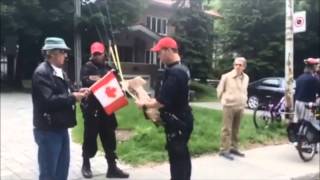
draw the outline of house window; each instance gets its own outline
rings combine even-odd
[[[150,60],[150,51],[145,51],[145,63],[149,64]]]
[[[145,63],[148,64],[157,64],[157,54],[154,52],[152,52],[148,50],[146,50],[145,55]]]
[[[168,20],[165,18],[161,18],[157,17],[147,16],[147,27],[154,32],[164,35],[167,35],[167,24]]]
[[[151,30],[155,32],[156,28],[156,24],[157,26],[156,22],[156,18],[154,17],[152,17],[151,21],[152,19],[151,23],[152,25]]]
[[[119,52],[119,57],[120,61],[127,62],[132,62],[133,60],[133,51],[132,47],[123,46],[119,46],[118,48]]]
[[[161,33],[161,24],[162,20],[161,19],[157,19],[157,31],[155,32],[160,33]]]
[[[162,19],[162,25],[161,34],[162,34],[166,35],[167,33],[167,19]]]
[[[8,64],[8,60],[6,54],[5,56],[6,50],[5,48],[1,48],[1,58],[0,63],[1,71],[1,75],[0,79],[3,80],[7,77],[8,73],[8,68],[7,70]]]
[[[151,17],[149,16],[147,16],[147,26],[150,30],[151,28]]]

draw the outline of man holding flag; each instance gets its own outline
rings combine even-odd
[[[93,92],[87,98],[83,100],[81,104],[84,120],[84,133],[83,150],[82,157],[83,155],[82,175],[86,178],[92,178],[92,174],[90,162],[90,158],[94,157],[97,151],[97,135],[99,134],[108,164],[108,169],[106,177],[111,178],[127,178],[130,176],[117,167],[116,162],[117,156],[115,151],[116,149],[116,140],[115,131],[117,127],[117,121],[114,113],[114,107],[124,106],[127,102],[114,75],[113,74],[110,67],[106,65],[105,46],[99,42],[95,42],[91,45],[90,50],[91,56],[89,61],[82,67],[81,76],[82,83],[84,87],[90,87]]]
[[[166,148],[168,152],[169,160],[170,164],[171,180],[190,180],[191,174],[191,159],[188,147],[188,143],[193,129],[193,117],[188,98],[189,90],[190,73],[187,67],[181,63],[181,59],[178,53],[178,47],[176,41],[170,37],[164,37],[158,41],[158,43],[150,50],[158,53],[160,61],[166,65],[161,87],[155,99],[151,99],[147,101],[136,100],[136,104],[144,109],[153,108],[159,108],[160,112],[160,117],[164,125],[167,143]]]

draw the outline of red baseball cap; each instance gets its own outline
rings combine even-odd
[[[173,38],[169,37],[163,37],[165,38],[161,38],[156,45],[152,48],[151,47],[151,51],[153,51],[157,52],[164,48],[167,48],[178,49],[176,41]]]
[[[93,54],[98,52],[99,53],[103,54],[105,51],[105,46],[100,42],[96,42],[92,43],[90,48],[90,52],[93,56]]]
[[[320,59],[318,58],[308,58],[304,60],[305,64],[314,65],[319,64],[320,63]]]

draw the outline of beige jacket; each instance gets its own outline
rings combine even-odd
[[[237,76],[235,69],[231,71],[222,75],[221,79],[217,88],[217,96],[220,100],[222,105],[224,106],[228,106],[244,108],[246,106],[247,100],[247,91],[249,80],[249,78],[247,74],[243,73],[241,74],[243,75]]]

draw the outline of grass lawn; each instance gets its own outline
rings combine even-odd
[[[163,129],[155,127],[152,123],[144,119],[142,112],[135,107],[134,103],[130,102],[130,105],[117,112],[118,124],[120,129],[132,129],[133,133],[133,137],[127,141],[121,142],[118,141],[118,145],[117,152],[120,159],[125,162],[134,165],[139,165],[151,162],[161,162],[167,160],[167,154],[164,148],[165,140]],[[193,107],[193,112],[195,119],[194,131],[193,131],[191,139],[189,143],[190,150],[193,156],[197,156],[206,153],[211,153],[219,151],[221,120],[221,112],[217,110],[213,110]],[[241,148],[247,148],[253,145],[264,144],[273,141],[282,141],[286,136],[286,132],[282,125],[276,124],[268,129],[257,131],[254,126],[252,120],[252,115],[246,115],[241,123],[240,136]],[[78,125],[72,130],[73,140],[78,143],[82,143],[83,129],[83,121],[80,109],[77,110]],[[101,146],[99,148],[101,151]]]

